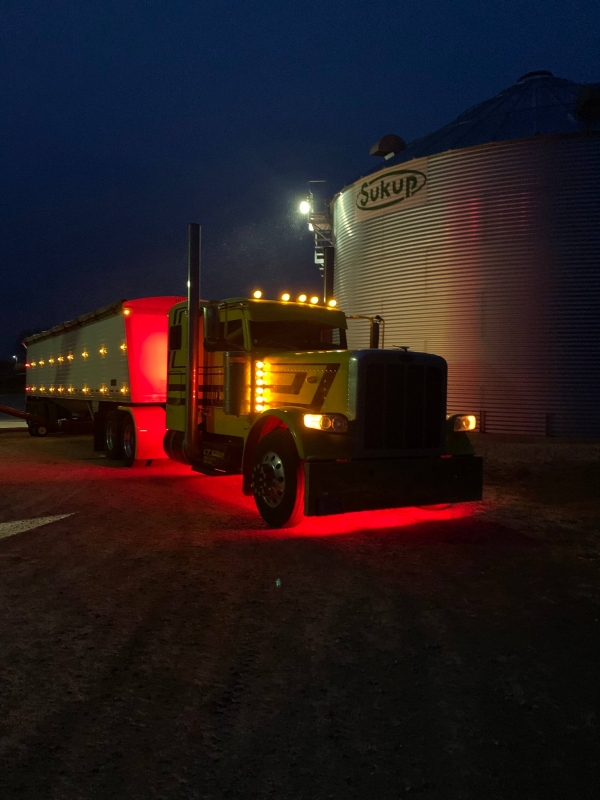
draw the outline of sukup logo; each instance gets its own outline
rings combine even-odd
[[[427,178],[423,172],[416,170],[395,170],[375,177],[368,181],[363,182],[358,189],[356,197],[356,206],[359,211],[375,211],[381,209],[385,209],[408,200],[421,191],[426,184]]]

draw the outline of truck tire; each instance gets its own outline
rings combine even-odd
[[[264,436],[259,442],[254,455],[252,478],[252,487],[257,508],[262,517],[271,528],[291,527],[297,525],[303,517],[304,501],[304,472],[291,434],[286,430],[276,430]]]
[[[127,412],[124,416],[120,430],[121,430],[122,459],[126,467],[131,467],[135,464],[136,442],[136,428],[134,418]]]
[[[122,423],[122,415],[115,411],[110,411],[106,417],[104,427],[104,445],[106,454],[108,458],[118,460],[122,458],[123,452],[122,433],[121,435]]]

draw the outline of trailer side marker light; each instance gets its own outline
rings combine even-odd
[[[120,345],[120,349],[124,352],[128,351],[127,350],[127,345],[128,344],[124,343]]]
[[[127,308],[126,307],[123,311],[124,315],[127,316],[131,314],[131,309]]]
[[[68,354],[67,359],[67,360],[72,361],[74,358],[73,354]]]
[[[75,391],[74,387],[70,386],[69,385],[68,390],[67,388],[68,393],[73,393]]]
[[[103,346],[99,349],[99,353],[103,356],[107,354],[107,348],[104,346]]]
[[[253,297],[256,299],[260,299],[262,296],[262,291],[258,290],[255,290],[253,293]]]
[[[90,390],[89,389],[87,386],[85,386],[82,388],[82,392],[85,393],[89,393]]]
[[[64,358],[62,355],[58,357],[57,360],[60,363],[64,362]]]
[[[45,362],[44,360],[39,360],[39,362],[38,362],[40,366],[44,366]]]
[[[63,393],[64,391],[64,387],[59,385],[58,390],[59,393]]]
[[[333,308],[337,305],[337,301],[334,299],[330,299],[328,302],[328,306],[332,308]]]
[[[128,392],[128,388],[125,386],[123,386],[120,391],[123,394],[127,394]]]
[[[87,351],[83,351],[82,353],[82,357],[85,359],[88,358],[89,355]]]
[[[53,364],[55,363],[55,359],[52,357],[50,357],[49,360],[49,364]]]

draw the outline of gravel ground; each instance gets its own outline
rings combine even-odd
[[[266,531],[250,500],[241,496],[239,477],[210,478],[169,463],[129,472],[92,453],[89,437],[31,438],[19,432],[0,435],[0,523],[66,513],[68,517],[0,540],[0,799],[72,800],[167,798],[389,799],[409,796],[484,800],[597,798],[599,782],[600,444],[503,442],[482,437],[476,447],[487,457],[485,502],[434,510],[412,509],[306,520],[299,529],[283,532]]]

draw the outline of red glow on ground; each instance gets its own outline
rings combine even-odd
[[[439,522],[459,519],[471,516],[473,512],[472,504],[462,503],[448,506],[433,507],[389,509],[357,512],[319,517],[305,517],[301,523],[294,528],[280,529],[270,529],[265,526],[263,533],[272,538],[311,538],[374,531],[386,531],[429,522]],[[198,483],[194,483],[194,487],[207,499],[214,503],[219,503],[224,509],[243,510],[254,517],[254,521],[263,524],[252,497],[244,496],[241,490],[241,476],[220,476],[212,477],[198,475]]]

